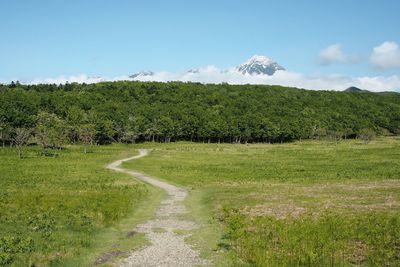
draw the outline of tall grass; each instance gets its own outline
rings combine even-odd
[[[25,153],[26,157],[19,161],[13,149],[6,148],[0,149],[0,265],[27,266],[35,264],[36,266],[63,265],[63,259],[70,257],[79,257],[82,250],[93,246],[96,234],[101,230],[113,225],[133,212],[141,203],[148,193],[147,187],[141,183],[135,182],[128,176],[112,172],[104,168],[105,164],[121,157],[135,153],[132,147],[120,146],[112,146],[96,147],[90,154],[83,154],[81,147],[72,146],[59,152],[53,157],[42,156],[41,150],[36,147],[29,147]]]
[[[221,251],[234,252],[234,266],[400,266],[400,138],[382,138],[367,144],[357,140],[349,140],[336,143],[324,141],[310,141],[272,145],[256,144],[244,145],[180,143],[158,146],[149,157],[125,164],[131,167],[187,187],[197,196],[197,204],[190,203],[190,208],[195,211],[200,204],[208,213],[204,221],[208,220],[223,226],[223,235],[216,242]]]
[[[250,218],[236,212],[230,212],[224,217],[226,228],[225,238],[236,252],[243,262],[237,261],[238,265],[263,266],[358,266],[399,266],[400,262],[399,253],[400,227],[400,220],[398,214],[373,213],[357,214],[350,216],[339,216],[333,213],[324,214],[320,217],[306,216],[296,219],[288,219],[282,220],[271,217],[262,217]]]

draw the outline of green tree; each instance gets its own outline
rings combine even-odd
[[[80,124],[84,123],[87,118],[85,117],[87,117],[84,111],[80,107],[76,106],[72,106],[68,109],[67,113],[66,118],[69,128],[69,138],[72,143],[76,143],[79,139],[79,132]]]
[[[11,129],[8,123],[7,124],[4,120],[0,120],[0,139],[3,148],[5,147],[5,143],[10,140]]]
[[[371,141],[375,139],[376,135],[376,134],[373,130],[369,129],[362,129],[359,134],[359,138],[363,140],[365,144],[367,144]]]
[[[122,141],[126,142],[127,143],[135,143],[141,134],[142,120],[142,118],[140,118],[133,116],[129,116],[127,124],[122,136]]]
[[[175,131],[175,124],[173,120],[170,117],[166,116],[161,116],[159,120],[158,121],[158,126],[160,130],[160,134],[162,135],[163,141],[167,143],[171,141],[171,139],[174,135]]]
[[[31,137],[31,131],[30,129],[22,128],[16,128],[14,132],[13,141],[13,143],[17,150],[19,158],[21,159],[23,156],[23,152],[24,148],[28,142]]]
[[[96,130],[94,125],[92,124],[83,124],[79,126],[78,133],[79,139],[82,143],[84,147],[84,153],[86,154],[89,146],[93,145],[95,138],[95,134]]]
[[[36,125],[35,134],[37,141],[43,148],[61,148],[65,144],[68,134],[68,130],[66,122],[55,114],[46,112],[47,111],[41,111],[37,116],[37,121]]]
[[[184,83],[128,82],[109,82],[94,84],[42,85],[32,85],[28,86],[15,83],[11,86],[0,85],[0,118],[9,123],[11,128],[34,128],[41,113],[55,114],[68,125],[68,138],[73,144],[79,140],[78,132],[81,124],[92,124],[95,128],[95,137],[93,143],[106,144],[113,142],[134,142],[149,140],[166,142],[177,140],[241,142],[284,142],[309,138],[320,138],[325,136],[324,129],[340,132],[344,138],[353,138],[364,129],[372,129],[378,134],[400,134],[400,94],[381,94],[366,93],[360,94],[351,94],[340,92],[316,91],[265,85],[243,85]],[[53,146],[52,142],[41,141],[42,145]],[[134,114],[135,121],[130,121],[129,116]]]

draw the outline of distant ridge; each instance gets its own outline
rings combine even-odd
[[[368,90],[364,90],[354,86],[350,87],[344,90],[344,92],[369,92]]]

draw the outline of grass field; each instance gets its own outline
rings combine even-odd
[[[165,145],[155,145],[151,155],[136,161],[125,163],[124,167],[136,169],[191,189],[188,207],[206,227],[193,235],[192,242],[201,248],[204,256],[212,258],[217,265],[256,266],[400,266],[400,138],[385,138],[366,144],[357,140],[343,141],[337,144],[325,141],[313,141],[268,145],[256,144],[246,145],[178,143]],[[220,259],[230,257],[230,263]]]
[[[83,154],[80,146],[70,146],[61,151],[56,151],[57,157],[44,157],[38,147],[28,147],[25,158],[19,160],[14,149],[0,149],[0,266],[91,266],[96,262],[100,265],[111,265],[131,250],[145,243],[143,236],[132,232],[133,226],[151,217],[164,195],[162,191],[139,182],[126,175],[105,170],[104,165],[118,159],[134,155],[137,148],[145,147],[154,149],[149,156],[135,161],[124,163],[124,167],[139,170],[189,189],[190,193],[186,204],[190,211],[189,216],[203,227],[193,232],[190,241],[216,266],[400,266],[400,139],[384,138],[365,144],[356,140],[342,141],[337,144],[325,141],[309,141],[286,144],[251,144],[247,145],[179,143],[163,144],[149,143],[131,146],[116,145],[94,147],[92,153]]]
[[[55,152],[57,157],[45,157],[40,155],[42,150],[37,147],[31,147],[27,149],[25,158],[18,160],[15,150],[8,148],[0,149],[0,266],[90,266],[96,261],[106,263],[112,255],[121,255],[144,242],[144,237],[126,234],[132,230],[134,225],[152,215],[163,194],[158,190],[136,181],[127,175],[116,173],[105,169],[104,165],[114,160],[133,155],[137,152],[131,146],[113,145],[92,148],[92,153],[84,154],[81,147],[71,146],[64,150]]]

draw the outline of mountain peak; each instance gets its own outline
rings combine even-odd
[[[245,64],[255,63],[270,64],[275,62],[271,59],[265,56],[261,55],[254,55],[246,61]]]
[[[200,73],[200,70],[198,69],[191,69],[186,72],[186,73],[191,74],[196,74]]]
[[[354,86],[352,86],[343,91],[348,92],[369,92],[366,90],[364,90]]]
[[[271,59],[265,56],[259,55],[254,55],[249,59],[241,65],[237,67],[237,71],[241,72],[243,74],[258,75],[262,74],[267,75],[273,75],[276,71],[281,70],[285,70],[284,68],[277,63]]]
[[[129,78],[134,79],[141,77],[149,76],[153,76],[154,74],[154,72],[150,71],[142,71],[140,72],[139,72],[129,76]]]

